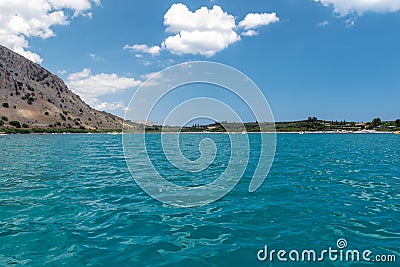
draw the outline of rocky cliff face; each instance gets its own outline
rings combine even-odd
[[[19,122],[21,126],[32,128],[47,128],[51,127],[62,128],[110,129],[121,129],[124,121],[120,118],[111,114],[93,109],[81,100],[79,96],[70,91],[65,84],[62,79],[38,65],[0,45],[0,127],[15,127],[15,122]]]

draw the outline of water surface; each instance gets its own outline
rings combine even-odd
[[[325,249],[329,246],[336,247],[336,239],[346,238],[350,249],[370,249],[376,254],[395,254],[400,261],[400,136],[390,135],[279,134],[275,160],[267,179],[255,193],[249,193],[247,189],[257,161],[257,142],[253,142],[250,164],[239,184],[222,199],[207,206],[195,208],[171,208],[151,198],[140,189],[132,178],[125,163],[120,135],[76,135],[9,135],[0,137],[0,265],[57,266],[267,266],[270,262],[259,262],[255,253],[266,245],[274,249]],[[225,135],[216,134],[211,136],[223,149],[216,156],[216,162],[199,176],[179,173],[165,162],[161,154],[157,159],[157,168],[177,183],[199,184],[211,181],[215,175],[226,167],[229,148]],[[184,154],[193,159],[199,156],[198,143],[199,135],[182,135]],[[318,266],[343,266],[343,263],[325,262]],[[290,266],[294,263],[280,264],[274,261],[271,266]],[[251,140],[257,140],[257,135],[250,135]],[[156,140],[160,136],[154,135],[148,138]],[[157,140],[153,149],[157,152]],[[388,263],[380,266],[395,266]]]

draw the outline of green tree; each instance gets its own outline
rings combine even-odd
[[[0,120],[0,126],[3,126],[4,124],[3,120]]]
[[[10,121],[9,124],[17,128],[21,128],[21,126],[20,122],[16,121]]]
[[[382,123],[381,119],[377,117],[378,118],[375,118],[372,120],[370,125],[372,126],[370,127],[376,127],[382,124]]]
[[[400,119],[398,119],[395,121],[395,125],[398,127],[400,127]]]
[[[4,116],[3,117],[2,115],[1,120],[6,121],[8,121],[8,117]]]

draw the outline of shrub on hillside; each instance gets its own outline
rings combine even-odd
[[[61,113],[60,112],[60,116],[62,120],[66,121],[66,117]]]
[[[21,126],[20,122],[16,121],[11,121],[8,123],[12,126],[16,127],[17,128],[21,128]]]

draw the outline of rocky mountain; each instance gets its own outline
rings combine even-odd
[[[107,130],[108,129],[122,129],[123,123],[123,119],[108,113],[95,110],[82,101],[80,97],[68,89],[62,79],[36,64],[6,48],[0,45],[0,127],[51,128],[49,127],[62,128],[78,128]]]

